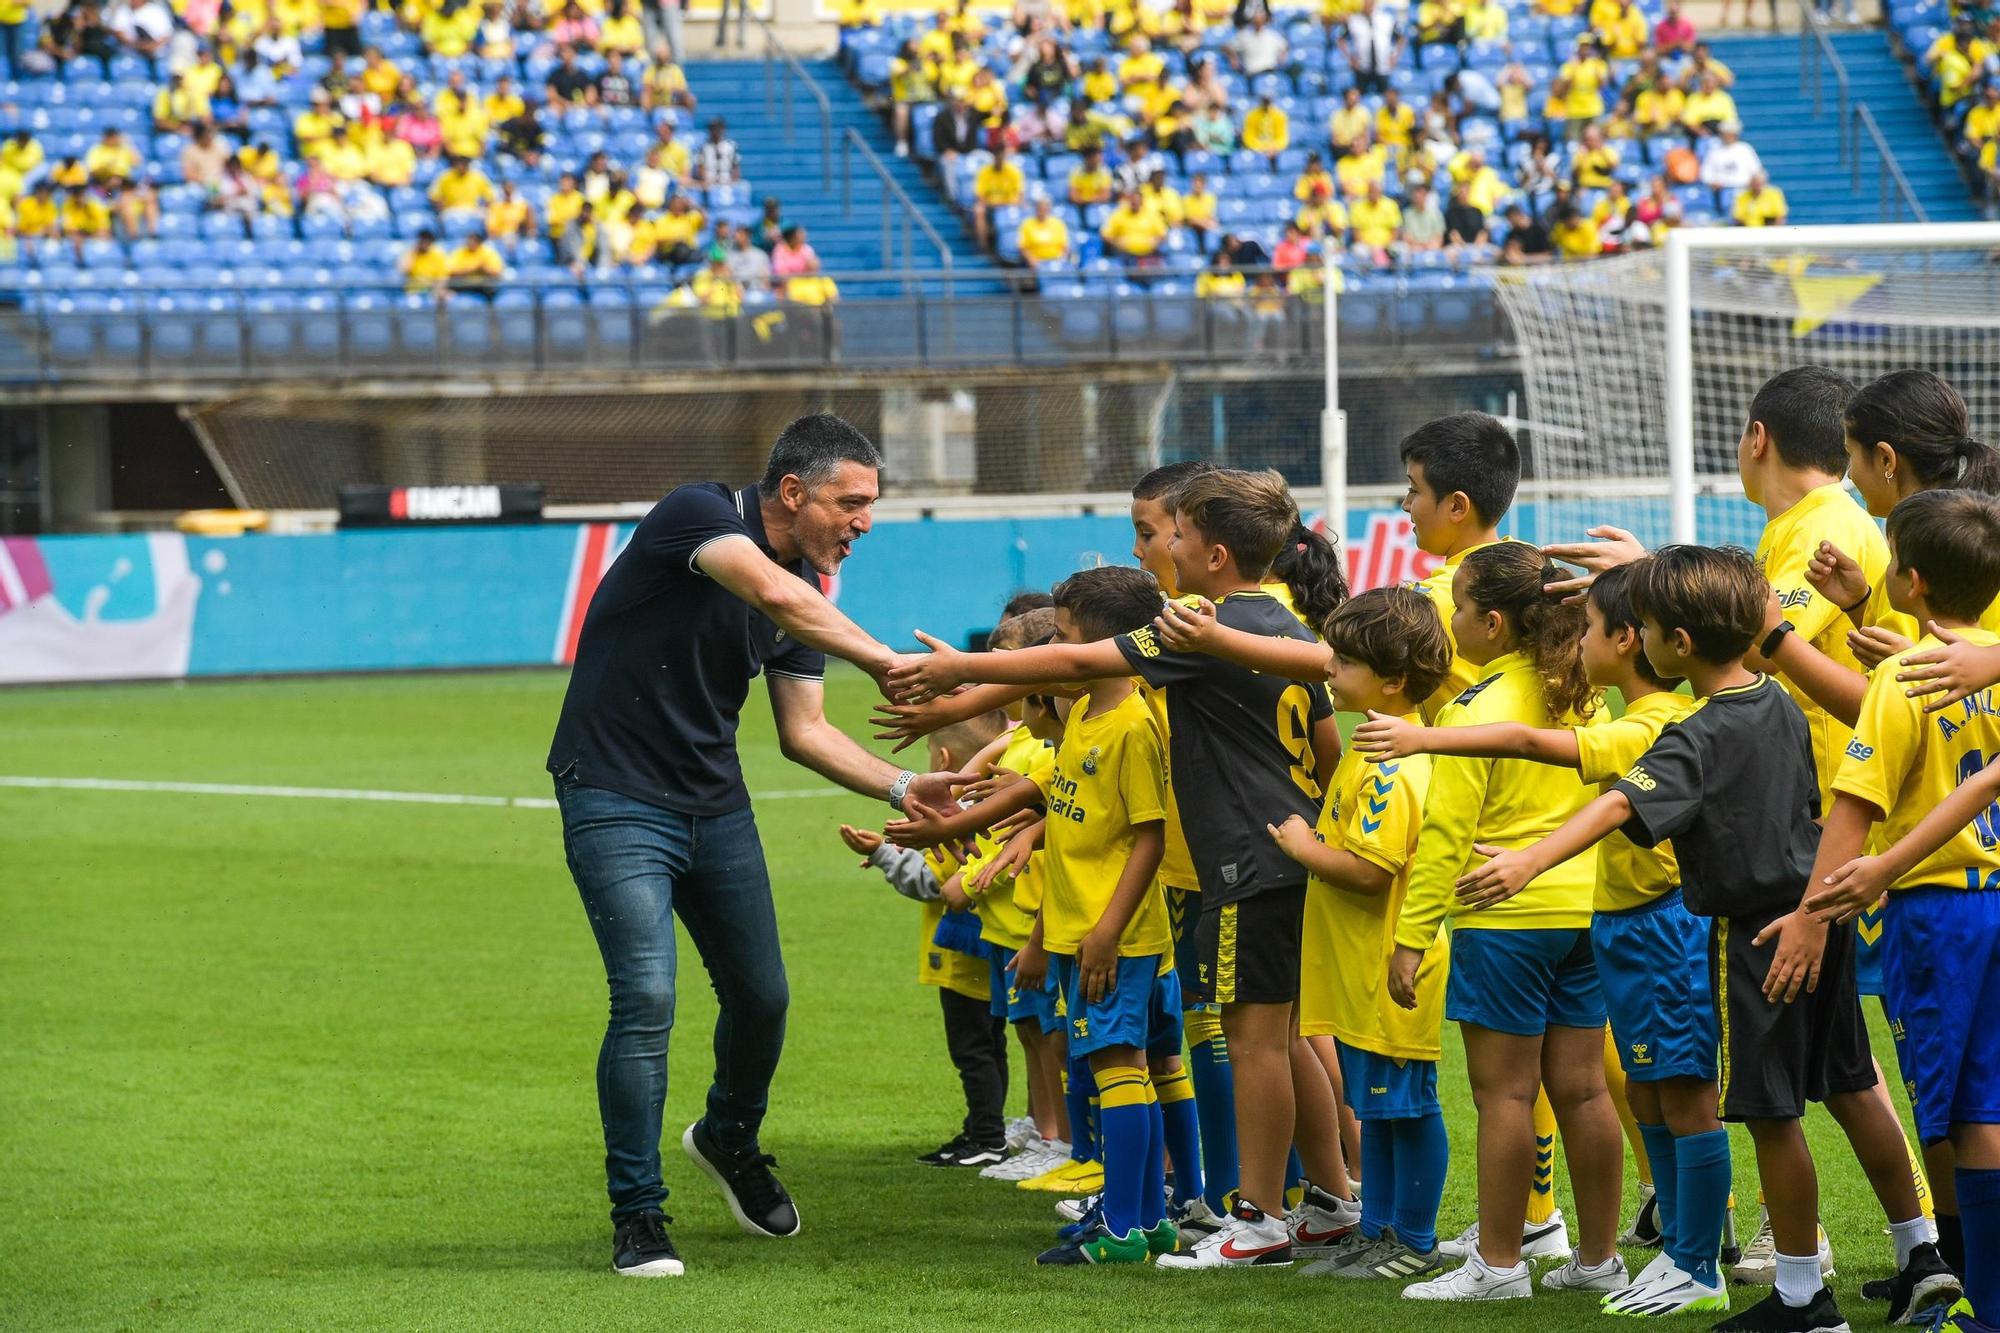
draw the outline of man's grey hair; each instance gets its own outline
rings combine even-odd
[[[830,480],[843,462],[853,462],[879,472],[884,462],[878,449],[862,432],[841,418],[829,413],[818,413],[795,419],[780,435],[771,452],[759,489],[764,495],[775,496],[785,475],[797,476],[809,493]]]

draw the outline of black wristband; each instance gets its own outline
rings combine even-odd
[[[1851,605],[1840,607],[1842,613],[1851,616],[1865,606],[1872,597],[1873,589],[1870,587],[1865,589],[1863,595]]]
[[[1765,637],[1759,647],[1760,655],[1767,660],[1771,659],[1786,636],[1794,632],[1796,626],[1788,619],[1780,621]]]

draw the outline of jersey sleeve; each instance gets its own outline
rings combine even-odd
[[[1918,761],[1923,741],[1923,700],[1910,698],[1905,687],[1896,681],[1894,668],[1873,672],[1865,690],[1855,730],[1840,760],[1832,784],[1832,791],[1852,795],[1870,803],[1885,816],[1894,809],[1910,770]]]
[[[1117,636],[1113,640],[1135,674],[1156,687],[1194,679],[1207,673],[1217,660],[1203,654],[1177,651],[1160,643],[1152,627],[1148,625]]]
[[[825,678],[826,658],[823,652],[794,638],[788,638],[780,650],[767,659],[764,667],[766,674],[818,681]]]
[[[1158,727],[1148,711],[1128,732],[1121,747],[1119,783],[1128,821],[1134,825],[1166,819],[1165,760]]]
[[[1423,824],[1411,862],[1408,887],[1396,930],[1397,945],[1427,950],[1434,942],[1453,900],[1455,885],[1471,854],[1475,822],[1485,802],[1492,761],[1453,756],[1435,758],[1423,810]],[[1441,724],[1448,725],[1457,710],[1454,706],[1441,715]]]
[[[727,489],[714,483],[679,486],[654,507],[634,532],[631,544],[664,566],[697,571],[693,561],[702,548],[720,538],[736,535],[749,537],[748,527]]]
[[[1626,796],[1633,810],[1622,830],[1633,843],[1650,848],[1690,829],[1702,804],[1703,764],[1697,737],[1685,726],[1668,726],[1654,743],[1612,787]]]
[[[1578,770],[1583,782],[1596,784],[1615,781],[1624,775],[1649,749],[1658,735],[1658,729],[1635,719],[1621,718],[1572,728],[1578,748]]]
[[[1339,828],[1340,846],[1345,850],[1395,876],[1411,858],[1413,837],[1423,818],[1422,784],[1416,781],[1417,769],[1426,761],[1420,756],[1407,756],[1400,760],[1366,764],[1352,806],[1343,811]]]

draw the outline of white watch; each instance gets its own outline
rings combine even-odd
[[[892,808],[901,814],[904,810],[904,798],[917,776],[915,772],[905,769],[891,784],[888,790],[887,799]]]

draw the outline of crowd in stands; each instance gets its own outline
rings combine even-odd
[[[697,103],[677,58],[680,8],[645,0],[194,0],[77,0],[47,20],[0,0],[0,43],[11,74],[0,95],[0,227],[14,263],[36,263],[49,290],[89,286],[101,269],[133,267],[148,282],[238,284],[232,261],[248,258],[289,286],[404,282],[410,292],[491,297],[507,277],[580,281],[615,273],[659,283],[675,303],[716,314],[775,299],[820,306],[835,298],[808,240],[773,197],[755,207],[744,161],[721,118],[696,129]]]
[[[1907,43],[1913,36],[1919,40],[1912,44],[1930,84],[1935,109],[1963,160],[1983,191],[1990,212],[2000,211],[2000,10],[1936,6],[1911,12],[1912,22],[1901,29]],[[1923,25],[1934,19],[1948,20],[1948,25],[1935,29]]]
[[[1101,264],[1196,273],[1211,293],[1240,291],[1246,270],[1281,270],[1257,279],[1264,286],[1314,291],[1329,252],[1349,271],[1501,261],[1522,264],[1585,259],[1657,243],[1669,227],[1724,222],[1757,227],[1785,222],[1787,202],[1740,131],[1729,68],[1711,54],[1676,0],[1504,0],[1326,1],[1315,11],[1270,8],[1266,0],[1021,0],[1011,15],[976,11],[964,0],[931,16],[882,16],[872,0],[849,0],[842,10],[843,53],[858,82],[885,94],[901,152],[931,164],[983,245],[1039,274]]]

